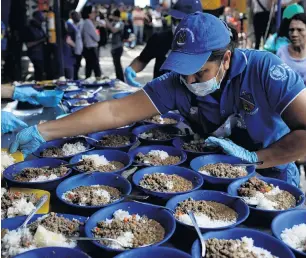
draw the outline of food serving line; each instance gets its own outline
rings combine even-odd
[[[88,170],[85,174],[77,165],[73,167],[74,171],[63,179],[61,185],[57,187],[59,182],[49,184],[36,182],[36,188],[51,191],[50,211],[65,214],[75,214],[67,219],[77,218],[84,222],[84,218],[99,210],[98,206],[92,209],[74,204],[70,205],[57,197],[64,195],[68,190],[73,193],[72,188],[108,183],[115,188],[119,187],[121,191],[121,202],[117,201],[95,213],[88,221],[85,227],[86,236],[92,235],[90,228],[95,228],[98,221],[109,218],[119,209],[141,214],[148,214],[148,217],[161,223],[165,230],[163,239],[157,241],[163,246],[172,247],[189,253],[192,247],[192,257],[201,257],[201,249],[199,241],[192,245],[197,238],[197,234],[192,225],[185,216],[185,220],[178,215],[178,205],[183,207],[181,211],[195,207],[199,209],[207,209],[212,207],[199,205],[198,201],[202,200],[223,203],[223,211],[230,207],[229,217],[234,210],[239,216],[230,224],[221,224],[217,226],[219,230],[228,230],[218,233],[216,228],[205,227],[206,220],[200,227],[202,233],[207,233],[206,238],[220,238],[233,239],[247,236],[255,241],[255,245],[267,250],[279,257],[294,257],[292,252],[282,242],[257,232],[259,231],[272,235],[271,226],[272,219],[282,212],[255,208],[236,197],[242,185],[247,184],[250,177],[256,175],[254,166],[248,166],[245,171],[246,175],[235,181],[236,178],[224,178],[205,173],[198,173],[204,166],[217,163],[244,163],[241,160],[223,155],[216,155],[221,150],[203,149],[201,153],[208,155],[202,156],[194,150],[182,151],[184,144],[192,138],[182,121],[179,115],[171,113],[163,117],[162,121],[169,121],[173,119],[178,122],[174,127],[155,124],[156,118],[144,125],[141,123],[114,131],[120,135],[125,135],[133,129],[134,139],[130,138],[130,145],[120,148],[103,148],[95,141],[106,135],[100,133],[89,135],[90,138],[75,138],[74,141],[82,140],[87,147],[86,152],[64,158],[72,164],[78,163],[84,155],[103,155],[108,160],[118,160],[124,164],[113,173],[92,172]],[[52,108],[19,109],[16,102],[5,107],[29,125],[64,117],[66,112],[73,112],[79,109],[78,105],[86,105],[86,101],[81,103],[74,97],[80,97],[89,90],[100,89],[101,85],[83,85],[82,90],[65,92],[65,98],[59,106]],[[290,193],[294,196],[298,210],[294,207],[273,223],[275,227],[274,234],[280,235],[286,227],[290,228],[297,223],[306,223],[306,213],[303,193],[296,188],[278,180],[258,177],[268,184],[272,184]],[[133,88],[120,82],[113,82],[102,85],[103,89],[96,94],[88,103],[123,97],[131,93]],[[113,257],[119,252],[114,252],[114,247],[102,245],[96,242],[82,241],[77,245],[92,257]],[[43,158],[42,154],[46,147],[62,146],[68,139],[48,144],[26,159],[30,161],[24,166],[14,167],[10,173],[11,179],[5,181],[16,186],[27,187],[24,183],[19,184],[12,178],[15,170],[20,171],[25,168],[37,166],[37,157]],[[172,178],[183,190],[177,190],[183,195],[162,192],[157,186],[153,184],[154,190],[146,189],[152,180],[169,180],[168,176],[174,174],[180,177]],[[185,254],[172,250],[139,248],[145,257],[158,256],[162,252],[166,253],[171,257],[190,257]],[[14,138],[14,134],[4,134],[2,138],[2,148],[8,148]],[[1,223],[13,229],[23,222],[23,217],[16,217],[14,221]],[[158,160],[152,159],[150,166],[145,159],[151,150],[156,154],[160,155]],[[55,159],[50,159],[42,164],[50,166],[55,163]],[[162,159],[165,166],[159,166],[158,170],[154,164]],[[156,129],[171,136],[165,139]],[[160,179],[156,179],[156,173],[164,173]],[[302,252],[294,252],[299,257],[304,257]],[[67,89],[68,85],[58,87],[63,90]],[[173,185],[162,185],[172,190]],[[131,159],[125,161],[128,151]],[[180,166],[174,167],[166,166],[171,164]],[[151,137],[161,137],[158,141]],[[162,158],[165,153],[170,156]],[[34,220],[40,216],[35,214]],[[105,229],[105,224],[99,230]],[[227,229],[236,227],[233,231]],[[146,182],[145,175],[149,175]],[[159,235],[159,230],[154,233]],[[173,159],[179,157],[177,161]],[[143,155],[139,156],[140,151]],[[148,194],[149,198],[145,199]]]

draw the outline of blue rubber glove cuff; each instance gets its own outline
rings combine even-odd
[[[39,105],[39,102],[34,98],[40,93],[31,87],[26,87],[18,86],[16,87],[15,87],[12,98],[15,100],[18,100],[24,102],[28,102],[31,104],[35,105]]]
[[[258,157],[256,153],[255,152],[251,152],[236,144],[231,141],[232,140],[226,139],[222,139],[214,137],[208,137],[205,141],[206,144],[210,146],[221,147],[226,154],[237,157],[247,162],[253,163],[254,162],[258,162]]]
[[[63,91],[59,90],[47,90],[49,91],[45,91],[39,92],[35,98],[39,104],[40,104],[45,107],[55,107],[59,104],[63,97],[64,93]]]
[[[37,125],[36,125],[24,129],[17,134],[16,137],[15,141],[11,144],[10,149],[9,148],[10,153],[15,153],[18,149],[22,152],[25,157],[30,154],[37,150],[42,143],[46,142],[45,140],[41,135],[38,130]]]
[[[137,77],[136,73],[133,69],[133,68],[129,66],[125,69],[125,73],[126,79],[128,84],[135,87],[141,87],[142,85],[138,82],[133,79]]]
[[[2,111],[1,112],[1,132],[2,134],[14,131],[19,128],[25,128],[29,126],[26,123],[19,119],[11,113],[10,112]]]

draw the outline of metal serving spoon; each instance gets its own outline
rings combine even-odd
[[[242,163],[234,164],[230,164],[233,166],[237,166],[246,167],[253,166],[262,165],[263,163],[263,161],[258,161],[260,162],[246,163]]]
[[[199,227],[194,216],[194,213],[192,211],[188,211],[188,214],[197,233],[200,240],[201,246],[201,257],[204,258],[206,254],[206,248],[205,239],[203,237]]]
[[[26,227],[28,223],[36,213],[43,205],[48,199],[48,194],[47,196],[46,194],[42,196],[37,203],[34,210],[33,209],[31,213],[30,213],[26,219],[22,224],[22,225],[17,228],[17,230],[21,229],[26,228]]]

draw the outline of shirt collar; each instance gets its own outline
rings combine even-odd
[[[235,50],[232,56],[231,65],[228,79],[230,80],[232,79],[243,72],[246,67],[248,63],[248,61],[247,57],[243,51],[239,49],[235,49]]]

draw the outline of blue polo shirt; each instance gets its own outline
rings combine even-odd
[[[178,110],[190,124],[193,130],[200,134],[206,133],[210,134],[220,127],[231,114],[238,114],[244,122],[243,128],[250,138],[250,142],[247,146],[243,146],[249,150],[254,151],[267,147],[278,140],[282,137],[290,132],[290,130],[281,117],[282,113],[286,108],[305,88],[305,86],[300,76],[284,63],[276,56],[268,52],[262,51],[236,49],[233,55],[227,81],[223,82],[220,102],[210,95],[203,97],[199,97],[190,92],[187,88],[180,80],[180,75],[173,72],[161,76],[149,83],[144,87],[144,91],[161,114],[165,113],[171,110]],[[289,163],[263,172],[263,176],[269,176],[279,178],[295,185],[299,185],[299,175],[297,167],[293,163]]]

